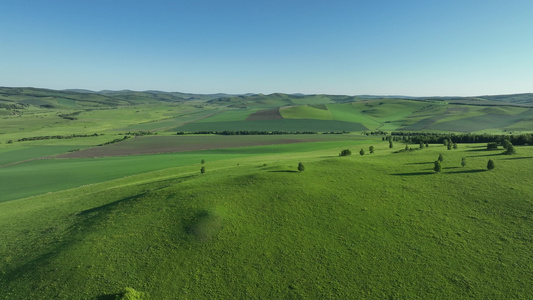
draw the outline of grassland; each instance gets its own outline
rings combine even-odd
[[[406,130],[440,132],[481,132],[532,131],[532,112],[526,95],[472,99],[360,99],[355,97],[319,95],[201,95],[155,92],[99,92],[0,88],[0,201],[0,299],[116,299],[129,287],[144,293],[145,299],[528,299],[533,292],[532,260],[533,237],[533,146],[516,146],[517,155],[501,155],[502,150],[486,151],[486,144],[460,144],[455,151],[434,143],[420,150],[400,151],[406,146],[396,141],[393,148],[379,136],[361,135],[360,130]],[[176,131],[200,131],[204,130],[313,131],[351,131],[351,134],[329,134],[262,136],[174,135]],[[97,148],[96,146],[142,129],[158,135],[140,136]],[[95,133],[99,136],[18,141],[22,138]],[[442,172],[435,175],[432,163],[443,153]],[[362,147],[367,155],[337,156],[345,148],[357,154]],[[486,171],[489,158],[495,161],[496,169]],[[306,166],[305,172],[296,171],[299,161]],[[369,146],[375,146],[375,153],[369,154]]]
[[[2,289],[7,300],[21,294],[27,299],[52,298],[93,298],[118,294],[125,287],[133,287],[153,299],[170,298],[340,298],[528,298],[533,282],[530,272],[533,265],[530,255],[533,227],[531,220],[531,179],[521,175],[520,170],[533,164],[533,149],[519,146],[520,155],[511,157],[481,150],[479,145],[461,145],[458,150],[446,151],[443,145],[407,153],[393,153],[386,143],[375,142],[370,144],[353,144],[354,149],[375,145],[376,153],[365,156],[337,157],[339,147],[301,153],[292,152],[206,162],[208,172],[201,177],[198,171],[200,164],[172,168],[78,188],[0,204],[0,225],[6,238],[2,240]],[[445,154],[442,174],[433,174],[430,167],[440,152]],[[487,158],[496,160],[497,170],[485,171]],[[295,168],[298,161],[304,161],[307,170],[299,174]],[[467,157],[467,167],[460,167],[460,157]]]

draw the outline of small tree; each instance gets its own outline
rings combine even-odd
[[[392,140],[389,140],[389,148],[393,148],[393,144]]]
[[[429,143],[427,141],[425,144],[426,149],[428,146],[429,148]]]
[[[351,151],[352,150],[346,149],[342,150],[339,154],[339,156],[347,156],[352,154]]]
[[[298,170],[299,172],[303,172],[305,169],[305,167],[302,162],[299,162],[298,166]]]
[[[446,146],[447,148],[447,150],[451,150],[452,148],[452,143],[448,142]]]
[[[364,149],[362,147],[361,150],[359,152],[362,157],[365,153]]]
[[[434,162],[434,166],[433,170],[437,173],[440,173],[441,169],[442,169],[441,162],[438,160]]]
[[[453,143],[453,149],[458,149],[458,147],[457,143]]]
[[[444,146],[448,146],[448,141],[449,140],[445,139],[443,141]]]
[[[461,161],[461,166],[464,167],[466,166],[466,158],[463,157]]]
[[[205,164],[205,160],[203,158],[201,161],[201,164]]]
[[[206,172],[206,168],[202,166],[200,170],[201,174],[204,174]]]
[[[424,143],[422,142],[419,143],[419,148],[422,149],[424,148]]]
[[[443,160],[443,155],[441,154],[439,154],[438,161],[442,162]]]
[[[369,149],[369,151],[371,154],[374,153],[374,146],[370,146]]]
[[[506,151],[502,152],[504,153],[502,154],[511,155],[516,153],[516,151],[514,147],[510,142],[507,146],[506,144]]]
[[[494,169],[495,167],[494,161],[490,159],[489,158],[487,165],[487,169],[490,170]]]
[[[488,144],[487,142],[487,150],[497,150],[498,146],[497,143],[493,142],[489,142]]]
[[[405,146],[405,150],[408,151],[409,149],[409,147],[407,143]]]

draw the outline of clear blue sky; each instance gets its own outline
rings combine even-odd
[[[197,93],[271,93],[275,92],[430,96],[435,95],[480,95],[533,92],[533,1],[529,0],[359,0],[345,1],[237,0],[213,1],[195,0],[179,1],[49,0],[45,1],[3,0],[0,4],[0,86],[27,86],[60,89],[118,90],[122,89],[178,91]]]

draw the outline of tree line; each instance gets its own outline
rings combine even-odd
[[[470,133],[466,134],[454,134],[436,133],[414,132],[391,132],[389,136],[383,137],[382,140],[395,141],[403,141],[403,142],[416,144],[421,143],[440,144],[444,144],[446,141],[454,143],[488,143],[492,142],[500,145],[504,145],[505,141],[508,141],[514,145],[533,145],[533,134],[528,133],[520,134],[499,135],[489,134],[474,134]]]
[[[185,132],[177,132],[177,135],[198,134],[204,134],[227,135],[278,135],[299,134],[318,134],[318,132],[312,131],[247,131],[249,130],[243,131],[237,131],[225,130],[223,131],[207,131]],[[349,132],[342,131],[344,132],[325,132],[322,134],[344,134]]]
[[[44,136],[27,137],[16,140],[19,142],[28,141],[44,140],[53,139],[67,139],[83,137],[96,137],[105,134],[99,134],[96,133],[92,134],[80,134],[64,135]]]

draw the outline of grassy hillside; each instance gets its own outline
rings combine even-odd
[[[239,154],[238,158],[215,161],[207,158],[205,175],[200,175],[199,154],[194,154],[196,163],[24,199],[0,203],[0,225],[3,237],[0,241],[0,287],[3,299],[95,299],[112,299],[127,287],[143,292],[148,299],[181,298],[185,299],[242,298],[382,299],[429,298],[451,299],[526,298],[533,292],[531,248],[533,187],[530,176],[524,176],[524,171],[533,168],[533,147],[517,147],[517,156],[507,156],[484,150],[482,144],[459,145],[459,149],[448,151],[441,145],[404,153],[396,153],[385,143],[377,140],[366,144],[351,144],[352,153],[374,144],[376,153],[363,156],[337,157],[338,152],[348,145],[301,152],[295,148],[285,153],[249,157]],[[440,153],[444,154],[443,173],[432,173],[433,162]],[[496,162],[496,170],[485,171],[488,158]],[[305,172],[295,172],[299,160],[306,164]],[[467,157],[467,166],[460,167],[461,157]]]

